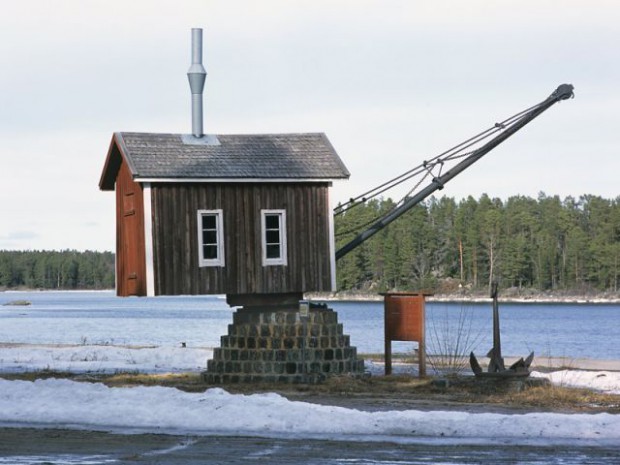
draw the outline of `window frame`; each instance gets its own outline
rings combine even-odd
[[[282,209],[261,209],[261,238],[262,260],[262,266],[287,266],[287,243],[286,210]],[[268,215],[274,215],[278,217],[279,221],[279,246],[280,256],[277,258],[268,258],[267,255],[267,234],[266,220]]]
[[[224,239],[224,230],[223,209],[203,209],[197,211],[197,222],[198,244],[198,261],[199,267],[225,267]],[[217,242],[217,258],[213,259],[204,258],[204,246],[210,244],[204,244],[203,239],[203,234],[204,230],[203,225],[203,218],[210,215],[215,216],[216,220],[216,229],[215,227]]]

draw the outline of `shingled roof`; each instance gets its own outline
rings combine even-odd
[[[324,133],[273,134],[251,135],[228,135],[206,136],[208,143],[192,140],[192,136],[176,134],[135,133],[123,132],[114,134],[99,186],[103,190],[112,190],[121,161],[121,155],[126,161],[134,179],[154,181],[183,181],[215,179],[220,180],[268,179],[289,180],[323,180],[349,178],[349,173]]]

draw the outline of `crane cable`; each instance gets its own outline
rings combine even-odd
[[[415,192],[429,175],[435,179],[440,178],[444,163],[467,157],[473,153],[475,149],[463,153],[463,151],[504,130],[518,122],[525,115],[540,107],[545,102],[541,102],[533,106],[521,111],[466,140],[413,168],[350,200],[334,209],[334,216],[338,216],[395,187],[417,176],[423,175],[417,183],[392,207],[391,211],[397,208],[414,192]],[[334,237],[339,237],[353,233],[377,221],[385,215],[385,213],[373,218],[346,231],[336,233]],[[438,174],[433,174],[433,170],[439,166]]]

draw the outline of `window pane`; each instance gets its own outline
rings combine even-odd
[[[270,230],[266,231],[266,240],[267,244],[279,244],[280,242],[280,234],[279,230]]]
[[[203,229],[215,229],[216,227],[216,215],[212,214],[206,214],[208,215],[203,215]]]
[[[215,259],[219,258],[217,253],[218,249],[216,245],[204,245],[203,248],[204,259]]]
[[[269,229],[279,229],[280,225],[279,224],[279,215],[275,214],[268,214],[265,216],[265,220],[266,228]]]
[[[206,246],[208,244],[210,245],[217,244],[217,231],[213,230],[214,231],[203,231],[203,242]]]
[[[280,258],[280,249],[279,245],[267,245],[266,250],[266,258],[271,259],[276,259]]]

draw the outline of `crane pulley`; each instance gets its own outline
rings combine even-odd
[[[417,176],[422,178],[392,210],[383,216],[375,219],[371,226],[359,234],[353,239],[335,252],[336,260],[341,258],[438,190],[443,189],[444,185],[459,174],[556,103],[574,97],[572,84],[562,84],[545,100],[527,109],[520,112],[465,141],[391,180],[390,180],[336,208],[334,215],[340,215],[359,204]],[[460,160],[456,165],[447,171],[443,173],[444,164]],[[415,192],[429,176],[431,181],[420,190]],[[492,136],[495,136],[478,148],[472,148]]]

